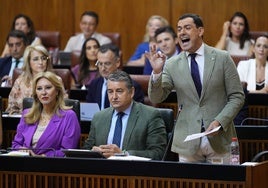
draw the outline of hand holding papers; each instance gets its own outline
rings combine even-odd
[[[215,128],[208,132],[197,133],[195,134],[189,135],[185,138],[184,142],[185,142],[199,138],[215,132],[219,130],[221,126],[219,126]]]

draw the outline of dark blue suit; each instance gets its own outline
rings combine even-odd
[[[9,74],[11,68],[12,62],[12,57],[10,56],[8,57],[0,58],[0,78],[1,78],[6,75],[10,75]]]
[[[92,81],[88,87],[88,92],[86,97],[86,101],[90,103],[98,103],[100,108],[101,108],[102,89],[103,81],[104,83],[104,78],[102,77],[98,77]],[[133,99],[138,102],[144,102],[144,94],[141,88],[141,87],[137,82],[133,81],[133,84],[135,89],[135,93]]]

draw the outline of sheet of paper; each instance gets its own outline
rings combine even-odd
[[[135,160],[142,161],[147,161],[152,159],[148,158],[136,156],[128,155],[130,156],[112,156],[107,159],[116,160],[132,160],[130,161],[134,160],[135,162]]]
[[[184,141],[185,142],[192,140],[197,139],[212,133],[218,131],[219,130],[221,126],[217,126],[219,127],[215,128],[208,132],[198,133],[190,135],[187,136]]]

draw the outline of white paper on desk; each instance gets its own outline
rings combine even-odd
[[[198,133],[190,135],[187,136],[184,141],[185,142],[199,138],[200,138],[207,135],[217,131],[221,128],[221,126],[217,126],[219,127],[215,128],[208,132]]]
[[[134,160],[139,161],[147,161],[152,159],[148,158],[142,157],[130,155],[128,156],[112,156],[107,159],[116,160],[127,160],[136,161]]]

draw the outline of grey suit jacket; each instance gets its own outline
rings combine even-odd
[[[238,74],[235,66],[229,54],[225,51],[219,50],[205,45],[205,56],[203,82],[201,95],[200,99],[191,76],[187,57],[185,52],[182,52],[168,61],[165,66],[161,77],[155,82],[150,81],[149,83],[148,94],[152,102],[158,103],[164,100],[173,89],[175,89],[177,93],[178,104],[183,104],[183,108],[176,123],[172,147],[172,151],[186,155],[192,155],[199,149],[200,139],[187,142],[183,142],[187,135],[201,132],[201,121],[203,120],[206,129],[214,119],[220,122],[223,129],[220,133],[214,136],[207,136],[213,149],[218,153],[224,153],[228,151],[231,137],[237,136],[235,130],[233,123],[234,118],[241,108],[244,102],[244,95]]]
[[[122,150],[126,150],[132,155],[151,158],[154,159],[159,160],[163,157],[164,151],[166,147],[167,141],[167,136],[165,127],[164,122],[158,110],[155,108],[137,102],[133,102],[133,104],[128,121],[126,131],[124,136]],[[115,110],[111,107],[110,107],[95,114],[92,120],[91,125],[89,136],[84,145],[83,148],[87,149],[91,149],[93,146],[97,146],[107,144],[108,134],[109,134],[113,111]]]

